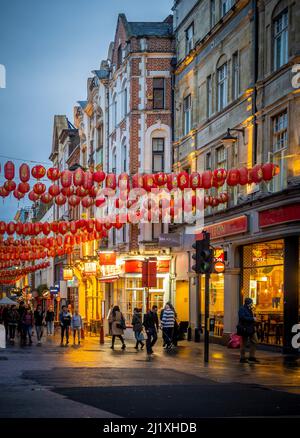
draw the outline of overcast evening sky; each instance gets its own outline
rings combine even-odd
[[[58,114],[65,114],[73,121],[72,111],[76,100],[86,100],[86,80],[91,74],[91,70],[99,68],[101,59],[106,59],[109,44],[113,39],[118,13],[122,12],[126,14],[128,21],[161,21],[171,12],[172,0],[15,0],[0,0],[0,63],[6,67],[6,89],[0,88],[0,154],[6,156],[48,162],[52,140],[53,115]],[[7,199],[3,202],[0,198],[0,220],[12,220],[19,204],[15,198]],[[0,157],[1,166],[0,185],[4,183],[3,164],[7,160]],[[21,200],[19,207],[30,205],[30,202]],[[16,161],[18,165],[22,162]]]

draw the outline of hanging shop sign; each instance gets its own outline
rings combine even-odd
[[[84,264],[84,274],[89,276],[94,275],[96,275],[97,269],[97,263],[95,262],[87,262],[85,263]]]
[[[259,212],[259,226],[262,228],[296,221],[300,221],[300,202],[295,204],[291,204],[276,208],[266,210]]]
[[[142,260],[126,260],[125,263],[125,273],[142,274],[143,262]],[[168,273],[170,268],[170,264],[169,260],[157,260],[157,273]]]
[[[63,268],[63,280],[65,281],[72,280],[73,278],[74,272],[73,274],[73,269],[71,268]]]
[[[143,261],[142,264],[142,287],[151,288],[149,287],[156,288],[157,286],[157,262],[156,258],[150,258],[148,259]]]
[[[116,265],[116,253],[106,252],[102,252],[100,253],[99,254],[99,261],[100,265],[104,266],[115,265]]]

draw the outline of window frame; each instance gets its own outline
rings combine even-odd
[[[165,137],[153,137],[152,140],[152,173],[164,172],[165,164]],[[154,167],[154,160],[155,156],[157,156],[161,158],[161,161],[162,165],[160,170],[155,170]],[[154,142],[161,140],[162,142],[162,150],[154,150]]]
[[[183,100],[183,112],[184,124],[183,128],[184,136],[188,135],[192,128],[192,100],[191,93],[189,93]],[[186,105],[186,102],[189,102],[189,105]]]
[[[272,23],[273,27],[273,52],[274,62],[273,67],[274,71],[278,70],[284,65],[288,63],[289,53],[288,54],[289,46],[289,25],[288,8],[286,8],[281,12],[274,18]],[[286,23],[283,23],[283,27],[280,31],[276,31],[277,24],[281,20],[283,20],[284,15],[286,18]],[[278,45],[279,41],[281,45],[279,56],[280,59],[278,61]],[[282,40],[284,37],[284,47],[282,44]]]
[[[165,78],[163,77],[156,77],[154,78],[153,79],[153,85],[152,83],[153,89],[153,109],[157,110],[164,109],[165,109]],[[159,86],[155,85],[155,81],[162,81],[162,86]],[[162,96],[158,97],[156,101],[156,93],[162,93]],[[162,102],[160,105],[156,103]]]
[[[209,118],[213,113],[213,92],[212,94],[213,89],[212,84],[213,84],[212,75],[209,75],[207,78],[207,82],[206,86],[207,90],[207,117]]]
[[[185,33],[185,45],[186,55],[190,53],[190,52],[194,47],[194,22],[193,22],[186,28]],[[191,38],[189,38],[189,31],[191,31]]]
[[[221,66],[217,68],[217,108],[218,112],[223,110],[228,104],[228,66],[227,62],[226,62],[221,65]],[[224,76],[220,80],[220,75],[222,70],[226,71],[225,72]],[[221,101],[221,88],[223,91],[222,95],[223,97]]]
[[[232,100],[237,100],[240,94],[240,61],[239,52],[237,51],[233,53],[232,58]]]

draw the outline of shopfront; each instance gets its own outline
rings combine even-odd
[[[272,344],[283,345],[284,313],[284,239],[280,239],[264,242],[254,243],[250,245],[243,246],[242,251],[242,274],[241,301],[243,302],[246,297],[252,298],[257,319],[257,331],[260,342],[268,344]]]

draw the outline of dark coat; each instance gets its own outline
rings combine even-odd
[[[146,314],[144,315],[144,319],[143,324],[146,330],[147,331],[152,330],[150,331],[154,331],[158,330],[159,323],[157,313],[151,311],[151,310]]]
[[[132,321],[133,331],[136,332],[141,332],[143,330],[142,319],[142,314],[140,313],[134,313],[133,316]]]
[[[36,310],[34,311],[34,315],[35,325],[37,326],[41,326],[43,325],[44,317],[44,313],[45,312]]]
[[[238,316],[239,316],[239,324],[241,327],[245,327],[251,330],[252,328],[254,333],[255,329],[255,321],[254,317],[253,312],[247,305],[245,305],[240,308]]]

